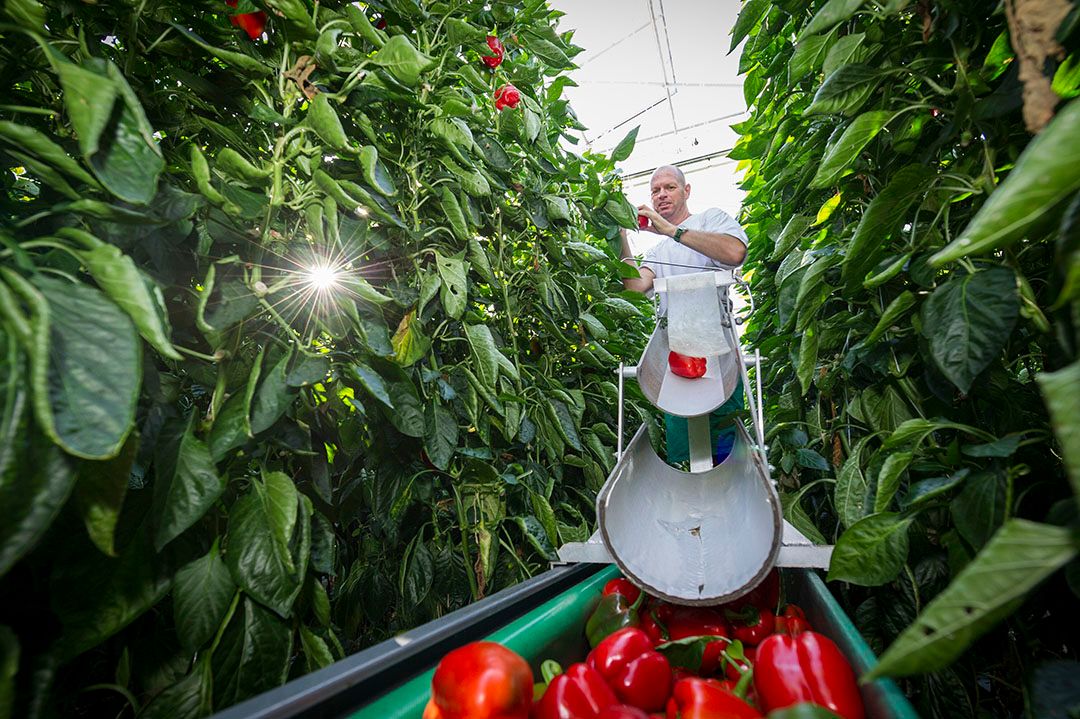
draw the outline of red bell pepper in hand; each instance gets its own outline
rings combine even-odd
[[[796,605],[790,604],[784,608],[783,613],[776,617],[774,633],[779,634],[796,635],[812,629],[802,609]]]
[[[637,216],[639,229],[644,229],[648,227],[650,220],[646,215],[640,214]]]
[[[521,100],[520,92],[513,84],[507,84],[498,88],[494,94],[495,109],[501,111],[505,108],[515,109]]]
[[[685,678],[676,683],[667,706],[667,719],[758,719],[762,717],[761,713],[751,705],[728,690],[717,679]]]
[[[705,358],[699,357],[690,357],[670,350],[668,360],[669,367],[672,373],[685,378],[697,378],[701,377],[705,374],[707,363]]]
[[[865,713],[854,672],[837,646],[829,639],[811,630],[794,636],[775,634],[765,640],[758,646],[754,671],[754,685],[763,707],[769,711],[808,701],[826,708],[845,719],[864,719]]]
[[[493,642],[474,642],[451,651],[441,660],[435,671],[432,683],[432,697],[425,709],[422,719],[527,719],[532,702],[533,688],[533,675],[527,662],[513,651]]]
[[[576,663],[551,680],[543,696],[531,715],[535,719],[598,719],[600,712],[607,707],[619,704],[615,694],[596,670],[584,663]]]
[[[230,21],[232,25],[241,27],[248,35],[250,39],[254,40],[260,37],[263,33],[265,28],[267,17],[265,12],[260,11],[253,13],[245,13],[230,15]],[[226,6],[235,8],[238,4],[238,0],[226,0]]]
[[[622,577],[613,579],[606,583],[602,591],[602,595],[619,594],[623,595],[631,603],[636,602],[641,593],[640,589],[627,579]]]
[[[730,629],[718,611],[710,608],[688,607],[672,607],[664,619],[671,641],[700,636],[720,636],[730,638]],[[715,640],[709,642],[705,647],[699,672],[703,677],[712,674],[719,668],[724,649],[728,646],[728,641]]]
[[[496,68],[503,62],[505,51],[502,42],[495,36],[489,34],[486,38],[486,42],[488,46],[494,54],[493,56],[483,55],[481,58],[485,65],[492,69]]]
[[[750,646],[756,646],[768,636],[772,635],[775,629],[776,617],[770,609],[758,609],[749,605],[738,611],[726,610],[724,615],[731,623],[734,638]]]
[[[621,702],[649,711],[656,711],[664,708],[672,685],[672,669],[667,658],[653,649],[653,643],[646,633],[639,628],[629,627],[613,633],[600,642],[587,658],[587,663],[601,674]]]

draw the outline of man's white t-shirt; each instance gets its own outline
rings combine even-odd
[[[667,236],[662,236],[660,242],[645,252],[639,266],[648,268],[659,278],[705,271],[713,269],[721,270],[725,278],[735,280],[734,266],[724,264],[682,244]],[[711,208],[700,213],[693,214],[678,226],[688,229],[730,235],[740,240],[744,245],[748,245],[748,237],[738,222],[725,212],[717,208]],[[663,316],[667,311],[665,294],[661,292],[659,300],[659,312]]]

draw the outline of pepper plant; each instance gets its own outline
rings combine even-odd
[[[65,0],[8,0],[0,17],[3,101],[0,111],[0,388],[0,717],[98,715],[193,718],[224,707],[519,581],[546,566],[557,545],[590,535],[595,494],[614,461],[615,365],[639,353],[652,312],[642,297],[622,292],[613,244],[636,213],[622,195],[615,164],[633,150],[633,132],[610,156],[566,151],[563,140],[579,123],[562,95],[578,49],[543,1],[314,3],[304,0],[78,3]],[[489,35],[498,38],[502,61],[492,66]]]
[[[751,238],[746,270],[759,307],[747,335],[769,361],[763,364],[770,457],[781,480],[786,518],[818,543],[836,543],[829,574],[861,631],[883,657],[872,676],[914,677],[904,683],[926,716],[1016,716],[1029,708],[1075,705],[1060,677],[1076,675],[1077,515],[1080,479],[1080,377],[1080,254],[1080,101],[1080,13],[1075,3],[821,0],[747,1],[739,17],[731,46],[746,42],[740,61],[750,118],[734,128],[741,136],[732,153],[745,172],[743,218]]]

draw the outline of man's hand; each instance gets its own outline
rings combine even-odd
[[[644,204],[637,207],[637,211],[639,215],[643,215],[649,218],[649,225],[641,230],[645,231],[670,237],[673,236],[677,226],[665,219],[649,206]]]

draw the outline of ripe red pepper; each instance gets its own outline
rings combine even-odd
[[[664,708],[672,685],[672,669],[667,658],[653,649],[653,643],[646,633],[638,628],[628,627],[611,634],[598,644],[588,656],[587,663],[601,674],[621,702],[649,711],[657,711]]]
[[[640,615],[639,627],[647,634],[652,641],[654,645],[658,645],[666,641],[666,633],[665,629],[657,620],[655,608],[651,608]]]
[[[505,50],[503,45],[497,37],[489,34],[486,38],[487,45],[494,54],[493,56],[483,55],[481,58],[485,65],[492,69],[497,68],[503,61],[505,54]]]
[[[631,603],[636,602],[641,593],[641,589],[637,587],[629,580],[621,577],[613,579],[606,583],[602,591],[602,595],[606,596],[612,594],[621,594]]]
[[[790,604],[784,608],[782,614],[777,615],[775,624],[774,633],[779,634],[796,635],[806,631],[811,631],[812,627],[806,618],[802,609],[796,605]]]
[[[532,705],[533,687],[533,675],[528,663],[515,652],[494,642],[474,642],[453,650],[443,657],[435,671],[432,682],[432,696],[424,711],[423,719],[527,719]]]
[[[724,608],[738,610],[748,605],[773,610],[777,609],[780,597],[781,587],[780,571],[774,567],[760,583],[749,592],[741,597],[726,604]]]
[[[720,636],[731,638],[730,629],[720,613],[713,608],[679,606],[670,608],[670,613],[663,618],[667,628],[669,637],[672,641],[696,636]],[[719,668],[723,653],[729,642],[722,640],[709,641],[705,648],[699,672],[703,677],[712,674]]]
[[[640,214],[637,216],[639,229],[644,229],[648,227],[649,223],[649,219],[646,215]]]
[[[725,617],[731,622],[734,638],[750,646],[756,646],[768,636],[772,635],[775,629],[776,617],[770,609],[758,609],[749,605],[738,611],[725,610]]]
[[[742,649],[743,659],[736,659],[730,656],[730,651],[725,664],[725,675],[729,681],[738,682],[746,672],[752,670],[754,661],[756,660],[756,647],[745,647]]]
[[[230,21],[232,25],[241,27],[248,35],[250,39],[254,40],[260,37],[263,33],[266,25],[267,13],[260,11],[253,13],[246,13],[230,15]],[[238,4],[238,0],[225,0],[227,6],[235,8]]]
[[[807,631],[795,636],[774,634],[759,645],[754,670],[754,684],[763,708],[769,711],[805,702],[810,702],[829,709],[844,719],[864,719],[865,714],[855,675],[843,654],[831,640],[815,632]]]
[[[600,712],[604,709],[619,703],[614,693],[597,671],[583,662],[572,665],[563,673],[552,679],[533,713],[533,719],[598,719]]]
[[[706,359],[699,357],[692,357],[684,355],[671,351],[668,358],[669,367],[672,373],[685,378],[698,378],[704,375],[706,371]]]
[[[515,109],[521,100],[520,92],[513,84],[506,84],[497,89],[494,94],[495,107],[499,112],[506,108]]]
[[[667,707],[667,719],[759,719],[763,715],[751,705],[728,690],[717,679],[685,678],[676,683]]]
[[[649,715],[645,712],[638,708],[626,705],[616,705],[605,708],[598,716],[598,719],[650,719]]]

